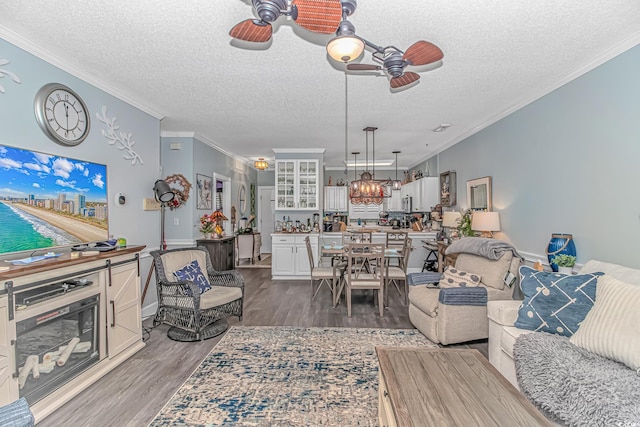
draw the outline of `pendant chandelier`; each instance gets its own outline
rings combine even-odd
[[[402,151],[396,151],[391,152],[396,155],[395,156],[395,180],[392,181],[392,189],[395,190],[400,190],[402,185],[402,183],[398,178],[398,154]]]
[[[363,129],[366,136],[366,144],[365,155],[366,159],[364,172],[360,175],[360,179],[356,179],[356,172],[357,164],[354,160],[354,179],[350,185],[350,200],[352,204],[381,204],[385,198],[390,197],[390,192],[389,187],[392,183],[388,180],[375,180],[375,133],[376,127],[367,127]],[[368,144],[370,131],[372,136],[372,174],[368,169]],[[352,153],[354,156],[359,153]]]

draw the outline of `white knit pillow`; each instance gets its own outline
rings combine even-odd
[[[605,275],[598,278],[595,303],[593,307],[582,322],[578,330],[570,339],[573,344],[604,357],[620,362],[635,370],[640,369],[640,286],[624,283],[610,276]]]

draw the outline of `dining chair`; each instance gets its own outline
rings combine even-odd
[[[406,274],[412,247],[412,239],[408,237],[403,241],[403,248],[398,252],[398,256],[394,258],[398,260],[398,266],[390,265],[394,257],[386,257],[387,261],[385,280],[386,289],[385,294],[385,305],[388,305],[389,284],[393,284],[400,295],[404,295],[405,304],[408,304],[408,287]],[[400,282],[404,283],[404,291],[400,291]]]
[[[353,243],[348,246],[347,253],[347,263],[345,289],[346,287],[347,315],[351,318],[352,306],[352,290],[372,290],[377,291],[377,301],[381,318],[384,312],[384,248],[384,244],[362,243]]]
[[[397,231],[393,230],[395,231],[390,231],[386,232],[386,249],[395,249],[399,251],[404,251],[405,242],[408,237],[408,231]],[[397,265],[400,266],[401,261],[398,257],[398,261]],[[392,261],[393,259],[388,260]]]
[[[311,282],[312,300],[314,300],[321,287],[325,285],[331,290],[332,303],[335,308],[336,305],[336,291],[340,281],[343,277],[346,263],[342,262],[336,262],[332,267],[323,267],[315,266],[313,253],[311,245],[310,238],[306,235],[305,240],[310,265],[311,275]],[[316,282],[318,282],[317,287]]]
[[[372,231],[350,231],[352,232],[343,233],[342,237],[343,245],[347,245],[353,243],[372,243]]]

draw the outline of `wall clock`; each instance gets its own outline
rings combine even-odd
[[[90,120],[86,104],[73,90],[64,85],[56,83],[51,83],[42,87],[36,95],[34,103],[35,116],[40,127],[47,136],[55,142],[65,146],[74,146],[80,144],[88,136],[90,127]]]

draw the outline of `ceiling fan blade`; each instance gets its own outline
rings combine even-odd
[[[382,70],[382,66],[371,64],[347,64],[346,68],[349,70],[358,71]]]
[[[407,49],[403,56],[403,59],[410,61],[412,65],[424,65],[441,60],[444,55],[440,48],[429,42],[422,40],[415,43]]]
[[[293,0],[291,5],[297,8],[297,17],[295,21],[298,25],[308,30],[316,33],[327,34],[335,33],[342,19],[342,8],[340,0]]]
[[[231,37],[250,42],[267,42],[272,37],[272,27],[270,24],[263,21],[253,19],[249,19],[239,23],[232,28],[229,33]]]
[[[417,81],[421,77],[417,74],[412,72],[406,72],[401,76],[392,78],[390,82],[391,88],[397,88],[402,87]]]

